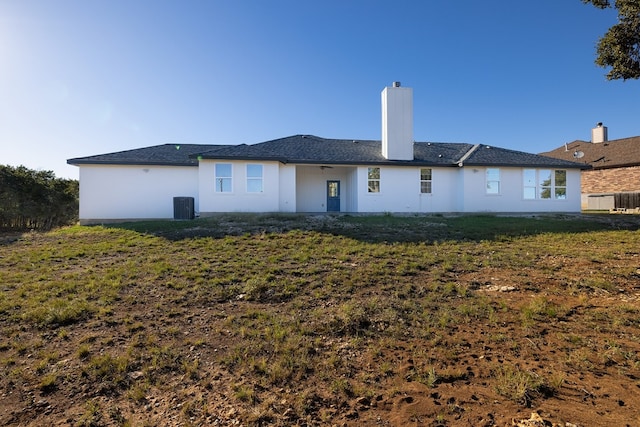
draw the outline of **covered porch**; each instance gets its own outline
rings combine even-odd
[[[353,166],[321,165],[297,165],[296,170],[296,212],[358,212],[356,192],[358,187],[357,182],[357,167]]]

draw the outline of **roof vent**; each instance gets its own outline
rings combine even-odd
[[[397,81],[394,81],[393,83],[393,87],[395,87],[396,88],[401,86],[401,82]]]

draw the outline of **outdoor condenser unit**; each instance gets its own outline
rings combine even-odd
[[[173,197],[174,219],[185,220],[190,219],[188,220],[194,219],[195,215],[194,210],[194,197]]]

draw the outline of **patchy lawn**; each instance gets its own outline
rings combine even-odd
[[[187,425],[505,426],[537,415],[559,426],[619,426],[640,424],[640,216],[543,216],[392,216],[227,215],[191,221],[144,222],[105,227],[70,227],[51,232],[6,236],[0,242],[0,425],[70,425],[74,426]]]

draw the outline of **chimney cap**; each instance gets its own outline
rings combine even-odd
[[[401,86],[401,82],[399,81],[394,81],[393,83],[393,87],[397,87],[396,88]]]
[[[602,122],[598,122],[597,125],[597,127],[602,127],[603,125],[603,123]]]

